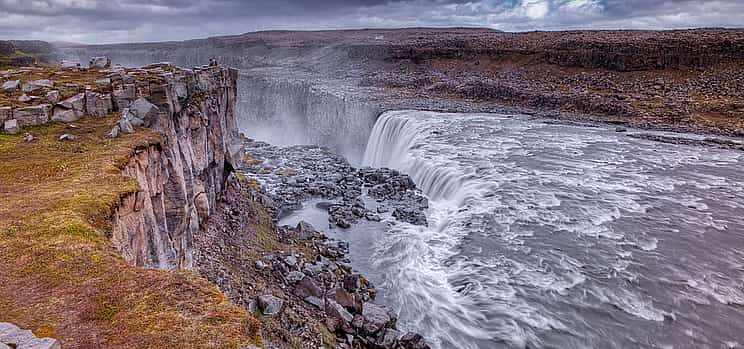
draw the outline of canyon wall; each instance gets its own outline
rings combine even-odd
[[[223,190],[226,177],[231,170],[232,155],[238,151],[233,146],[238,137],[235,109],[237,90],[237,70],[217,68],[186,70],[169,68],[159,80],[129,82],[125,79],[113,79],[117,107],[124,109],[133,101],[143,98],[154,105],[149,127],[163,136],[163,142],[157,146],[150,146],[137,152],[124,167],[124,174],[137,180],[142,189],[123,198],[113,217],[113,242],[128,262],[135,265],[162,269],[193,268],[193,237],[215,208],[217,199]]]

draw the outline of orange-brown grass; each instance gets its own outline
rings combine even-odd
[[[36,335],[58,338],[66,348],[235,348],[258,341],[257,322],[243,310],[231,303],[212,285],[194,273],[148,270],[130,266],[119,256],[108,238],[112,211],[122,196],[139,189],[136,181],[121,174],[122,167],[137,149],[160,142],[160,136],[145,130],[113,140],[104,137],[116,118],[81,120],[79,129],[69,129],[60,123],[27,129],[37,139],[27,144],[20,136],[0,135],[0,274],[0,321],[8,321],[34,331]],[[73,142],[61,142],[56,139],[62,133],[70,133],[78,137]]]

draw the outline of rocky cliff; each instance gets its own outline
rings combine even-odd
[[[218,196],[222,193],[226,177],[231,170],[232,146],[237,139],[237,125],[234,111],[237,89],[237,70],[213,68],[201,70],[175,70],[165,67],[160,79],[140,81],[129,80],[124,74],[113,79],[114,91],[130,91],[117,94],[117,105],[122,108],[133,102],[130,108],[142,114],[151,129],[163,135],[163,143],[139,151],[125,166],[124,173],[136,179],[142,190],[124,197],[114,216],[113,241],[126,260],[133,264],[163,269],[193,268],[193,236],[215,208]]]

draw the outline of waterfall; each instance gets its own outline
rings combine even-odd
[[[434,140],[439,131],[427,123],[426,117],[430,113],[419,111],[391,111],[382,114],[375,125],[369,139],[363,162],[363,166],[392,168],[408,174],[422,191],[431,199],[449,201],[457,206],[461,206],[482,192],[483,184],[476,180],[475,176],[449,164],[445,160],[437,158],[435,152],[428,151],[425,146]]]
[[[240,88],[239,93],[238,110],[239,128],[249,137],[281,146],[308,144],[314,144],[327,147],[344,156],[353,164],[359,164],[371,129],[379,112],[375,106],[345,95],[342,91],[316,86],[308,82],[272,77],[253,76],[242,74],[239,81]]]

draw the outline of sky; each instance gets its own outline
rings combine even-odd
[[[434,27],[485,27],[508,31],[583,29],[670,29],[704,27],[744,27],[744,0],[501,0],[273,0],[263,1],[241,0],[0,0],[0,39],[34,39],[83,43],[145,42],[188,39],[274,29],[291,30],[312,30],[366,28]]]

